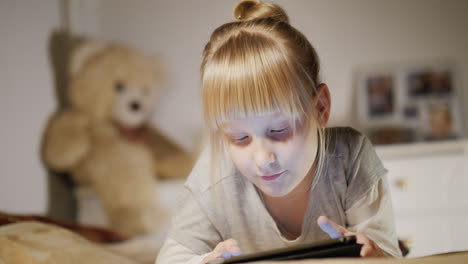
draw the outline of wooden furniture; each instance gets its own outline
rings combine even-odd
[[[410,249],[408,257],[416,257],[454,251],[468,250],[468,141],[453,141],[377,146],[376,151],[389,171],[388,176],[395,214],[397,232],[399,237]]]

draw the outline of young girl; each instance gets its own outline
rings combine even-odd
[[[367,138],[351,128],[326,128],[330,111],[330,95],[327,85],[319,81],[319,62],[314,49],[304,35],[290,25],[286,13],[278,6],[270,3],[249,0],[238,3],[234,12],[237,22],[224,24],[215,30],[204,50],[202,68],[203,107],[206,124],[209,131],[211,147],[204,151],[185,184],[186,198],[173,222],[173,226],[161,250],[156,263],[205,263],[218,258],[229,258],[240,254],[296,245],[301,243],[339,237],[345,235],[356,235],[358,242],[362,244],[361,256],[400,256],[394,225],[390,196],[385,178],[385,170]]]

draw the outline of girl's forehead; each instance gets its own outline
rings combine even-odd
[[[287,124],[290,122],[290,118],[286,115],[279,112],[276,113],[257,115],[236,119],[229,119],[222,123],[221,128],[224,130],[232,130],[253,127],[269,126],[274,125]]]

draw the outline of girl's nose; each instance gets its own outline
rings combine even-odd
[[[276,159],[276,157],[273,151],[264,143],[261,143],[257,145],[254,155],[254,160],[257,166],[260,171],[260,173],[268,172],[275,163]]]

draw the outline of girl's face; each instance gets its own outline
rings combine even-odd
[[[317,135],[317,128],[313,123],[308,130],[296,121],[294,132],[292,124],[286,116],[279,114],[272,114],[258,117],[236,120],[232,120],[224,124],[222,130],[228,144],[228,148],[232,161],[243,176],[245,177],[265,194],[274,197],[280,197],[288,194],[300,184],[308,174],[311,169],[316,158],[318,142]]]

